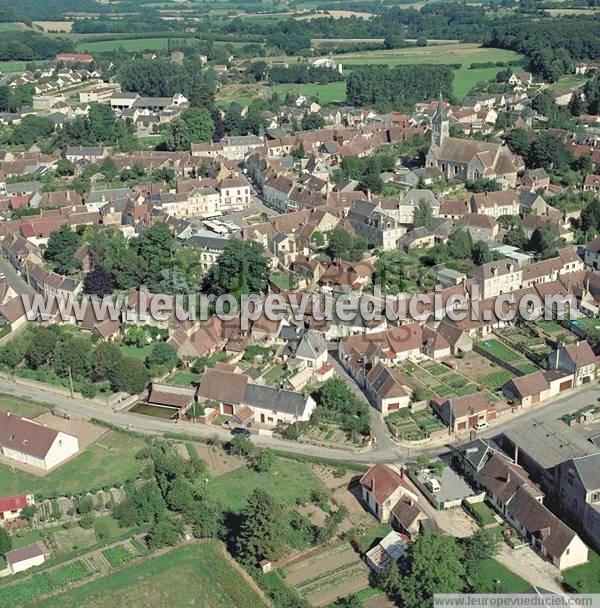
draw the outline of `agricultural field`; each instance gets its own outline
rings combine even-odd
[[[26,24],[18,22],[0,22],[0,32],[11,31],[21,31],[31,29]]]
[[[244,506],[249,495],[255,488],[263,489],[286,506],[294,506],[298,498],[307,503],[312,490],[324,490],[323,486],[313,473],[304,465],[279,457],[270,473],[260,473],[244,467],[224,474],[215,479],[208,482],[208,491],[215,501],[221,504],[234,513],[239,513]]]
[[[174,549],[165,554],[142,561],[89,583],[36,604],[41,608],[112,608],[116,606],[127,606],[131,608],[146,608],[150,606],[210,606],[214,608],[235,608],[242,605],[248,608],[264,608],[265,605],[253,587],[249,585],[236,568],[229,563],[217,542],[211,541],[188,545]]]
[[[47,494],[55,493],[61,495],[80,492],[86,489],[119,483],[139,472],[140,463],[135,458],[136,452],[146,445],[143,440],[120,432],[110,431],[74,458],[44,477],[40,477],[14,469],[6,465],[0,465],[0,485],[5,495],[15,495],[24,493]]]
[[[514,326],[504,328],[500,331],[501,335],[508,339],[508,340],[525,348],[530,356],[545,356],[552,352],[552,348],[545,342],[544,338],[537,335],[533,335],[526,330]],[[568,334],[566,330],[564,334]]]
[[[419,48],[412,48],[358,52],[334,56],[334,58],[348,68],[353,65],[384,64],[391,66],[398,65],[433,64],[461,64],[461,68],[456,71],[453,84],[453,94],[461,101],[478,82],[491,80],[503,68],[497,67],[469,69],[470,63],[503,62],[521,59],[522,55],[508,50],[482,47],[476,44],[461,44],[444,44]]]
[[[369,587],[369,569],[349,543],[336,546],[329,548],[322,552],[295,563],[286,569],[285,583],[291,586],[313,606],[322,606],[327,605],[336,600],[339,596],[351,594]]]
[[[93,574],[83,561],[74,561],[54,569],[35,574],[23,582],[0,588],[0,608],[13,608],[19,605],[31,605],[32,600],[65,587],[70,583],[83,580]]]
[[[168,47],[169,38],[147,38],[119,39],[100,41],[82,41],[77,44],[76,49],[79,52],[87,52],[91,53],[98,52],[107,52],[122,48],[130,52],[139,52],[148,50],[157,51],[166,51]],[[171,40],[177,40],[176,38]]]
[[[276,84],[272,86],[273,91],[278,93],[281,99],[285,98],[288,92],[301,94],[310,99],[315,99],[322,105],[328,105],[338,103],[343,104],[346,100],[346,85],[345,81],[340,81],[324,84],[311,83],[305,84]]]

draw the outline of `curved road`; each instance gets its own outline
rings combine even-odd
[[[0,379],[0,392],[48,404],[70,413],[88,418],[93,418],[128,429],[146,434],[181,433],[191,437],[229,439],[231,436],[229,431],[223,428],[173,422],[125,412],[115,412],[110,407],[66,397],[32,387],[17,384],[5,379]],[[423,454],[434,456],[448,451],[448,444],[468,440],[464,436],[459,438],[449,435],[447,443],[437,443],[408,449],[395,444],[385,430],[385,426],[378,412],[372,408],[372,414],[377,440],[376,445],[368,451],[360,452],[330,448],[294,442],[265,435],[253,435],[252,439],[255,444],[261,447],[269,447],[293,453],[361,464],[371,464],[375,462],[398,462]],[[592,403],[600,397],[600,385],[594,384],[571,391],[567,395],[548,402],[544,405],[515,414],[508,414],[479,435],[486,437],[491,437],[499,434],[517,424],[521,420],[540,415],[542,411],[546,417],[557,418],[565,413],[579,408],[582,403]]]

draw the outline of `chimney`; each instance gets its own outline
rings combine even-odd
[[[519,448],[517,444],[515,442],[514,451],[514,460],[515,464],[518,464]]]
[[[376,478],[372,477],[371,482],[371,491],[374,492],[375,490],[375,479]]]
[[[506,482],[506,483],[510,482],[511,478],[511,475],[509,470],[506,474],[505,478]]]

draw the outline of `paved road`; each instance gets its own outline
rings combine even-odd
[[[168,432],[180,432],[194,437],[227,439],[231,436],[228,431],[219,427],[185,424],[178,424],[168,421],[125,412],[114,412],[110,407],[93,404],[13,383],[9,380],[0,379],[0,392],[30,399],[60,408],[65,411],[95,419],[147,434],[158,434]],[[407,449],[394,444],[385,433],[379,434],[380,427],[376,425],[375,430],[378,441],[376,446],[368,452],[356,453],[346,450],[329,448],[293,442],[268,436],[253,435],[253,442],[262,447],[270,447],[294,453],[362,464],[370,464],[376,462],[402,462],[421,454],[432,456],[446,452],[446,445],[440,444],[411,448],[409,454]],[[507,414],[505,419],[490,427],[482,436],[491,437],[529,418],[542,416],[556,418],[587,403],[592,403],[600,397],[600,386],[596,384],[586,386],[548,403],[515,415]],[[376,411],[374,417],[375,424],[384,424]],[[448,436],[448,443],[456,443],[456,437]]]

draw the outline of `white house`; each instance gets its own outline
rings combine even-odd
[[[0,411],[0,448],[4,456],[10,459],[46,470],[52,469],[79,452],[79,443],[77,438],[61,431],[56,431],[36,422],[15,415],[10,412]]]
[[[15,574],[44,563],[46,553],[43,547],[39,543],[35,543],[7,552],[5,555],[7,566],[11,574]]]

